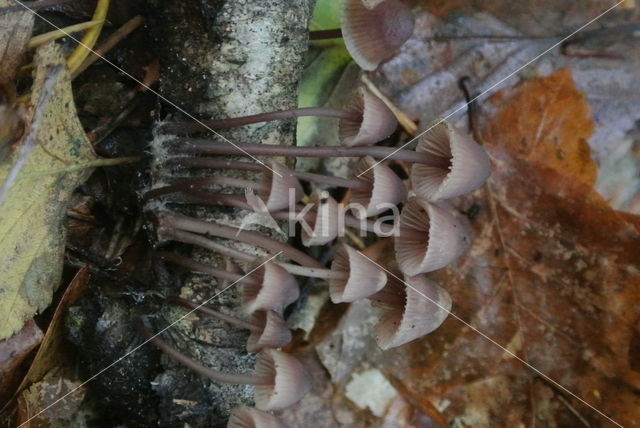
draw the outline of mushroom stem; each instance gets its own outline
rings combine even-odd
[[[303,181],[319,183],[334,187],[339,187],[364,190],[364,191],[371,190],[372,186],[371,184],[361,180],[353,178],[351,179],[333,176],[297,171],[292,171],[292,174],[299,179]]]
[[[263,172],[267,169],[262,165],[255,163],[236,161],[215,158],[185,157],[170,158],[170,160],[179,164],[184,167],[189,167],[215,169],[230,169]],[[340,187],[364,190],[365,191],[371,189],[371,184],[359,179],[353,178],[351,179],[320,174],[292,170],[288,172],[293,176],[304,181],[324,184],[335,187]],[[195,185],[199,185],[198,180],[189,180]],[[249,187],[249,185],[241,186],[230,185],[236,187]],[[210,183],[214,185],[219,183]]]
[[[157,252],[156,256],[163,260],[168,261],[194,271],[206,273],[215,277],[221,279],[233,282],[237,282],[249,284],[260,285],[253,281],[246,276],[215,268],[183,256],[168,252]]]
[[[162,232],[162,237],[176,241],[199,246],[232,258],[241,260],[244,262],[253,263],[261,261],[261,258],[239,251],[213,241],[207,238],[188,232],[172,229],[164,229]],[[276,262],[289,272],[294,275],[323,279],[340,279],[344,276],[329,269],[325,268],[302,266],[289,263]],[[169,262],[177,260],[182,257],[170,254]],[[198,263],[186,258],[184,258],[190,262],[188,267],[197,265]],[[229,275],[233,275],[227,272],[224,272]],[[163,253],[159,253],[162,258]]]
[[[280,242],[266,236],[257,232],[244,230],[211,222],[196,219],[181,215],[162,212],[157,215],[157,219],[159,227],[165,227],[179,229],[202,234],[206,234],[237,241],[264,248],[275,253],[281,253],[286,257],[302,265],[313,267],[325,268],[316,259],[286,243]]]
[[[318,30],[314,30],[309,32],[309,40],[321,40],[338,38],[342,38],[342,31],[339,27],[334,29]]]
[[[262,330],[259,326],[247,321],[242,320],[233,316],[222,313],[206,306],[204,306],[176,296],[170,296],[166,300],[184,307],[189,308],[219,319],[229,324],[239,328],[256,332],[261,332]]]
[[[411,163],[430,164],[433,157],[426,153],[417,152],[413,150],[400,149],[391,147],[371,146],[355,146],[351,147],[329,146],[315,146],[311,147],[293,146],[269,145],[245,143],[232,145],[225,143],[217,143],[211,140],[197,139],[176,139],[176,150],[180,153],[220,155],[282,156],[287,157],[312,157],[319,158],[342,157],[362,157],[369,156],[380,159],[392,159]]]
[[[151,190],[145,193],[144,198],[146,200],[159,196],[176,192],[187,191],[199,186],[214,185],[233,187],[247,188],[256,190],[267,191],[269,190],[269,186],[258,182],[230,177],[222,176],[210,176],[210,177],[186,180],[174,183],[170,185],[154,189]]]
[[[189,244],[199,246],[232,258],[240,260],[247,263],[254,263],[259,258],[245,253],[226,246],[207,238],[190,232],[180,230],[164,228],[158,232],[161,238]]]
[[[161,128],[163,132],[179,134],[206,131],[209,129],[221,129],[257,123],[276,120],[288,119],[307,116],[315,116],[337,118],[357,121],[361,119],[361,115],[356,112],[350,112],[345,110],[327,107],[305,107],[299,108],[262,113],[248,116],[224,119],[203,120],[198,122],[177,122],[164,124]]]
[[[245,198],[239,195],[233,195],[192,190],[187,190],[183,192],[187,197],[191,197],[190,201],[202,203],[217,204],[221,204],[253,212],[253,208],[247,203]],[[350,215],[343,215],[344,226],[368,232],[376,233],[376,222],[366,219],[359,219]],[[295,212],[276,211],[268,213],[275,219],[288,221],[295,220]],[[380,232],[385,235],[392,234],[394,226],[387,224],[379,224]],[[172,193],[180,190],[173,190],[161,191],[168,188],[169,186],[164,188],[154,189],[156,192],[155,196],[165,193]],[[298,203],[295,208],[299,211],[304,210],[304,206]],[[310,225],[315,222],[309,221]]]
[[[167,343],[153,334],[149,328],[141,321],[139,328],[147,340],[171,358],[192,370],[202,375],[222,383],[239,384],[260,386],[273,384],[273,380],[268,376],[260,376],[248,374],[225,373],[220,371],[214,370],[185,355],[172,347]]]
[[[195,157],[173,157],[166,160],[169,162],[178,163],[183,167],[217,169],[226,169],[262,172],[266,170],[266,167],[260,164],[219,158]],[[357,188],[368,188],[371,186],[367,183],[363,183],[362,180],[344,178],[300,171],[290,170],[290,174],[304,181],[326,184],[338,187]]]

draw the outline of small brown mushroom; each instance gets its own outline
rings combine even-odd
[[[267,249],[275,254],[280,253],[284,256],[302,265],[323,268],[324,266],[315,259],[307,254],[286,243],[278,241],[262,234],[254,231],[245,230],[213,222],[206,221],[166,211],[156,212],[156,220],[158,228],[158,234],[159,238],[171,239],[172,231],[185,231],[200,234],[213,236],[245,243]]]
[[[271,349],[263,351],[260,353],[256,366],[256,375],[270,378],[271,382],[256,387],[255,397],[256,407],[262,410],[274,410],[283,409],[297,402],[310,390],[312,383],[312,379],[310,375],[298,359],[289,354]]]
[[[380,63],[392,57],[397,51],[412,35],[414,26],[414,17],[409,8],[399,0],[344,0],[342,14],[342,33],[346,47],[355,61],[362,69],[370,71],[376,69]]]
[[[299,201],[304,195],[303,189],[298,180],[284,165],[273,161],[269,168],[261,167],[262,175],[261,180],[256,182],[248,180],[224,176],[210,176],[202,178],[181,180],[172,184],[150,190],[144,194],[145,200],[173,193],[181,193],[187,197],[181,201],[189,202],[194,199],[206,199],[208,195],[217,196],[201,190],[206,187],[213,185],[232,187],[239,187],[257,191],[257,197],[261,199],[267,211],[275,211],[287,209],[290,203]],[[232,198],[236,195],[223,194],[228,198]]]
[[[277,263],[273,262],[269,262],[262,265],[262,268],[253,271],[247,276],[254,281],[244,285],[242,291],[243,308],[249,313],[253,313],[259,310],[279,309],[287,306],[297,300],[299,296],[299,287],[294,277],[285,269]],[[272,286],[279,283],[278,287]]]
[[[359,251],[345,245],[338,249],[335,255],[331,266],[331,270],[334,274],[329,281],[331,301],[335,303],[351,302],[368,297],[380,290],[384,287],[387,281],[387,275],[383,270],[371,261]]]
[[[291,333],[284,320],[278,313],[272,310],[264,311],[257,311],[253,313],[251,321],[245,321],[235,317],[215,310],[207,306],[201,305],[179,297],[173,296],[166,299],[170,302],[195,310],[208,316],[216,318],[236,327],[250,331],[250,335],[247,343],[247,352],[258,352],[264,349],[271,348],[279,348],[289,343],[292,338]]]
[[[278,410],[283,409],[299,401],[310,389],[312,380],[310,375],[299,360],[291,355],[272,349],[263,350],[259,353],[255,368],[255,374],[243,374],[227,373],[214,370],[183,354],[152,333],[149,327],[143,321],[139,327],[147,340],[161,350],[171,358],[202,375],[218,382],[236,384],[254,385],[256,408],[263,410]]]
[[[303,245],[307,247],[326,244],[334,240],[338,235],[340,231],[339,217],[340,215],[340,205],[331,197],[320,192],[314,192],[311,198],[311,202],[315,204],[315,209],[307,213],[306,220],[311,222],[312,226],[304,224],[301,230],[301,238]]]
[[[364,88],[360,88],[356,93],[356,96],[350,107],[350,111],[358,112],[359,116],[358,120],[346,119],[342,119],[339,123],[339,135],[343,145],[348,147],[374,144],[386,138],[392,134],[397,126],[397,121],[393,113],[381,99],[374,95]]]
[[[347,209],[322,191],[312,194],[311,201],[308,205],[296,204],[293,211],[282,211],[268,212],[272,219],[303,223],[302,241],[305,246],[323,245],[335,239],[346,226],[384,236],[391,236],[394,231],[394,226],[386,223],[378,223],[366,218],[367,213],[364,206],[361,210],[359,205],[349,204],[350,208],[360,214],[361,219],[344,213]],[[256,206],[256,201],[243,200],[243,196],[189,190],[179,197],[178,201],[182,202],[202,204],[225,205],[251,211],[261,212],[261,206]],[[376,203],[375,208],[379,210],[388,209],[395,204],[389,203]],[[374,212],[374,205],[368,202],[369,213]],[[362,181],[371,192],[372,188],[366,181]],[[376,189],[376,195],[380,197],[380,189]]]
[[[370,296],[383,288],[386,282],[386,273],[359,251],[343,244],[337,251],[330,269],[324,267],[308,266],[302,266],[280,262],[276,264],[293,275],[329,280],[330,294],[333,303],[350,302]],[[259,258],[230,248],[197,235],[182,231],[166,231],[166,238],[203,247],[227,256],[251,263],[260,262]],[[251,276],[246,279],[252,282],[245,287],[258,289],[261,281]],[[192,265],[192,260],[188,259]]]
[[[339,109],[328,107],[306,107],[287,110],[263,113],[250,116],[224,119],[204,120],[197,122],[168,122],[160,125],[160,130],[165,133],[172,134],[186,134],[206,131],[210,129],[220,129],[268,121],[294,118],[308,116],[339,118],[340,137],[346,146],[374,144],[391,135],[397,126],[396,118],[383,101],[364,88],[361,88],[355,92],[355,97],[345,109]]]
[[[398,231],[394,244],[397,263],[404,274],[412,276],[436,270],[447,265],[457,258],[471,245],[471,232],[469,226],[465,223],[463,218],[455,216],[442,207],[413,196],[406,203],[400,216]]]
[[[377,161],[370,157],[365,157],[358,163],[354,175],[370,183],[371,189],[367,191],[359,189],[353,189],[351,193],[351,204],[358,204],[364,210],[354,209],[352,211],[356,218],[370,217],[381,213],[387,210],[392,206],[405,201],[407,197],[407,188],[397,174],[387,166]]]
[[[205,273],[221,279],[242,283],[242,293],[243,307],[249,314],[259,310],[280,310],[297,300],[299,296],[299,289],[295,278],[275,262],[268,262],[261,264],[248,275],[242,275],[224,271],[177,254],[166,252],[157,252],[156,256],[164,260],[184,267],[193,271]]]
[[[288,428],[288,426],[279,418],[269,413],[247,406],[238,406],[233,409],[226,428]]]
[[[460,132],[451,124],[442,122],[431,129],[420,138],[415,152],[426,154],[431,157],[431,161],[426,163],[414,163],[411,170],[411,180],[413,189],[418,196],[428,200],[440,200],[462,195],[471,192],[483,184],[489,176],[491,167],[489,157],[483,148],[475,142],[470,135]]]
[[[376,343],[384,350],[403,345],[428,334],[435,330],[444,322],[450,311],[452,302],[449,294],[437,284],[423,276],[406,277],[406,285],[398,280],[391,280],[384,289],[370,298],[375,305],[381,308],[383,314],[375,329],[376,333]]]

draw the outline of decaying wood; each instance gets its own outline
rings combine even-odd
[[[157,13],[152,22],[162,66],[161,92],[187,112],[199,118],[223,118],[296,107],[298,81],[302,68],[303,54],[307,47],[307,23],[312,6],[308,0],[277,0],[258,2],[235,1],[217,2],[202,10],[200,2],[192,0],[174,1],[153,1]],[[224,385],[201,380],[187,371],[171,363],[164,374],[158,377],[155,389],[163,398],[161,405],[168,423],[188,422],[194,426],[211,426],[225,423],[229,410],[239,403],[251,403],[251,387]],[[245,352],[246,334],[216,321],[190,319],[180,323],[173,335],[176,346],[210,366],[233,372],[246,372],[252,370],[254,358]],[[231,141],[258,142],[273,144],[294,144],[295,120],[255,125],[226,131],[222,134]],[[214,278],[190,274],[163,286],[194,301],[202,301],[214,295],[221,286]],[[189,211],[192,215],[238,226],[246,212],[235,212],[221,208],[198,208]],[[210,303],[219,309],[231,313],[240,313],[238,291],[232,288]],[[159,183],[172,175],[185,176],[189,171],[171,171],[161,167],[154,169],[154,180]],[[194,250],[193,256],[210,264],[224,267],[225,261],[208,253]],[[171,309],[164,314],[166,321],[174,320],[182,312]],[[229,175],[251,178],[253,173],[224,171]],[[170,108],[173,117],[185,119],[189,116]],[[162,152],[156,152],[156,161],[161,161]],[[174,251],[193,251],[181,246]],[[206,403],[193,406],[184,404],[190,402]],[[244,246],[245,251],[257,251]],[[281,240],[287,237],[273,235]]]

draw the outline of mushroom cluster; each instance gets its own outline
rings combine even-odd
[[[156,252],[157,259],[182,269],[209,275],[241,286],[242,308],[250,320],[173,296],[168,301],[250,332],[246,351],[260,353],[254,375],[219,373],[183,355],[153,334],[147,325],[141,328],[151,342],[177,361],[216,381],[255,385],[256,409],[242,406],[235,409],[229,421],[229,427],[281,427],[285,424],[267,411],[285,408],[299,400],[310,388],[311,378],[299,360],[277,349],[289,344],[292,337],[282,313],[299,298],[298,277],[314,278],[327,285],[332,303],[349,303],[368,298],[379,311],[376,340],[382,350],[398,347],[428,334],[443,324],[452,306],[451,298],[444,288],[427,277],[428,273],[447,266],[463,254],[472,241],[467,219],[455,213],[446,200],[472,192],[484,183],[490,174],[490,160],[481,146],[470,136],[443,120],[419,136],[410,148],[376,145],[394,133],[398,122],[383,100],[363,88],[358,88],[350,104],[340,109],[324,107],[301,108],[227,119],[162,123],[163,167],[171,171],[177,169],[197,175],[168,178],[142,196],[152,210],[159,242],[177,242],[208,250],[225,258],[236,269],[221,269],[166,250]],[[355,61],[365,70],[371,70],[387,59],[411,36],[414,21],[409,9],[398,0],[344,0],[341,34]],[[337,118],[342,145],[307,147],[233,143],[206,138],[205,131],[310,115]],[[325,266],[304,249],[255,231],[180,214],[180,206],[187,205],[219,205],[266,215],[273,220],[297,221],[302,247],[331,245],[333,257]],[[342,157],[359,159],[351,177],[339,177],[295,170],[274,159],[300,157],[328,158]],[[370,236],[394,238],[395,259],[383,266],[368,256],[367,248],[355,249],[340,239],[349,228]],[[254,172],[255,180],[240,179],[222,174],[229,170]],[[260,248],[260,253],[241,251],[233,242]],[[333,197],[326,189],[343,189],[341,201]],[[407,179],[397,173],[403,168]]]

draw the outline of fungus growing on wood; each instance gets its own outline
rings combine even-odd
[[[397,0],[344,0],[343,5],[341,23],[342,33],[346,47],[355,61],[362,69],[370,71],[376,69],[380,63],[392,57],[397,51],[412,35],[414,26],[414,17],[408,6]]]
[[[167,299],[168,301],[197,311],[208,316],[216,318],[236,327],[250,331],[250,335],[247,343],[247,352],[258,352],[264,349],[275,348],[279,348],[289,343],[292,338],[291,332],[287,326],[283,318],[276,312],[272,310],[262,311],[257,311],[252,314],[251,321],[246,321],[238,318],[215,310],[207,306],[204,306],[179,297],[172,296]]]
[[[247,406],[237,406],[232,411],[226,428],[288,428],[288,426],[279,418],[269,413]]]
[[[354,175],[365,181],[370,183],[371,188],[367,191],[363,191],[357,188],[352,190],[351,195],[350,204],[357,204],[363,208],[362,212],[356,209],[352,211],[355,217],[359,218],[377,215],[406,200],[407,196],[407,188],[397,174],[387,166],[377,161],[370,157],[365,157],[357,165]]]
[[[261,167],[262,178],[259,182],[217,175],[202,178],[182,180],[169,185],[153,189],[145,193],[146,200],[160,196],[179,192],[188,195],[204,187],[214,185],[230,187],[238,187],[256,190],[268,211],[285,210],[288,206],[291,198],[294,202],[299,200],[305,195],[298,180],[285,166],[274,161],[269,168]]]
[[[354,92],[354,98],[346,109],[340,109],[328,107],[305,107],[265,113],[242,117],[224,119],[204,120],[197,122],[168,122],[161,125],[160,130],[165,133],[179,135],[206,131],[210,129],[218,129],[235,127],[249,124],[308,116],[330,117],[339,119],[340,138],[346,146],[374,144],[391,135],[398,125],[395,117],[383,101],[362,87]]]
[[[406,203],[400,216],[399,222],[398,233],[394,241],[396,259],[402,272],[411,276],[436,270],[446,266],[457,258],[471,245],[471,230],[461,217],[457,217],[438,205],[413,197]]]
[[[253,385],[255,389],[254,395],[257,408],[263,410],[278,410],[283,409],[299,401],[310,389],[312,380],[310,375],[299,360],[291,355],[272,349],[263,350],[258,355],[254,374],[248,374],[226,373],[212,369],[185,355],[152,333],[151,329],[143,322],[138,326],[147,340],[171,358],[203,376],[207,377],[215,381],[224,383]]]
[[[431,160],[426,163],[413,163],[411,170],[411,180],[413,189],[418,196],[428,200],[440,200],[462,195],[471,192],[483,184],[490,175],[490,160],[484,149],[474,141],[470,135],[461,132],[449,123],[442,122],[431,129],[420,137],[415,151],[430,156]]]
[[[185,231],[237,241],[263,248],[276,254],[281,252],[283,256],[303,265],[323,268],[324,266],[315,259],[307,254],[286,243],[281,242],[254,231],[245,230],[208,221],[201,220],[179,214],[167,212],[159,212],[155,215],[158,228],[158,236],[162,238],[165,229],[171,230],[172,229]]]
[[[244,275],[228,272],[196,261],[191,258],[168,252],[159,252],[155,254],[161,259],[194,271],[208,274],[218,278],[242,284],[242,297],[243,307],[248,314],[260,310],[280,310],[297,300],[299,296],[299,287],[292,275],[275,262],[262,263],[249,274]]]
[[[387,277],[385,272],[372,262],[359,251],[343,244],[337,251],[330,269],[321,266],[303,266],[280,262],[276,263],[292,275],[329,280],[330,296],[334,303],[350,302],[370,296],[384,287]],[[230,248],[204,237],[182,231],[167,231],[169,239],[200,246],[223,255],[249,263],[255,263],[261,261],[258,257]],[[192,265],[192,260],[188,259]]]
[[[436,283],[422,276],[406,277],[406,284],[398,280],[390,280],[388,285],[369,299],[382,310],[382,315],[375,329],[377,345],[384,350],[403,345],[428,334],[435,330],[444,322],[450,311],[452,302],[449,294]]]

